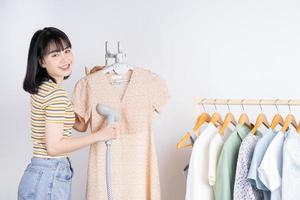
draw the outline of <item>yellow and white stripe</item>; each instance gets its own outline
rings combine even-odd
[[[50,158],[64,157],[65,155],[54,157],[48,155],[46,146],[45,141],[45,123],[64,123],[63,137],[70,137],[72,128],[75,121],[75,117],[72,105],[69,99],[68,99],[66,91],[60,86],[55,83],[51,80],[44,82],[39,88],[38,94],[31,95],[31,124],[33,147],[33,154],[35,157]]]

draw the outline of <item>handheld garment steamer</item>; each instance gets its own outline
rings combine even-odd
[[[106,142],[105,140],[106,148],[106,176],[107,194],[108,200],[112,200],[112,189],[111,170],[111,148],[112,140],[107,140]],[[109,124],[116,122],[119,120],[119,113],[118,113],[111,108],[107,106],[101,104],[97,104],[96,109],[99,114],[104,116]]]
[[[108,48],[108,43],[106,40],[105,45],[105,52],[106,50],[105,59],[105,67],[100,71],[105,74],[111,72],[113,72],[117,74],[121,74],[126,72],[130,69],[134,69],[131,66],[125,63],[124,62],[126,56],[127,55],[122,52],[120,42],[118,42],[118,53],[114,54],[109,51]],[[106,152],[106,176],[107,192],[108,200],[112,200],[112,191],[111,170],[111,148],[112,140],[107,140],[109,141],[105,141],[107,149]],[[96,109],[99,114],[102,115],[107,118],[108,123],[118,122],[119,118],[119,114],[109,107],[101,104],[97,104]],[[109,58],[113,58],[115,59],[115,63],[111,65],[108,65],[108,60]]]

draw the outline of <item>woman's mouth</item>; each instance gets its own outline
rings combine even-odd
[[[68,70],[70,68],[70,64],[66,64],[59,67],[59,68],[63,70]]]

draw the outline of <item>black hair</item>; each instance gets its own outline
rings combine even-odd
[[[56,83],[56,80],[48,74],[47,70],[41,66],[40,61],[49,53],[50,49],[50,44],[56,44],[57,50],[61,51],[64,49],[64,45],[66,45],[65,49],[66,48],[72,48],[71,43],[69,39],[66,34],[62,31],[56,28],[52,27],[47,27],[43,29],[36,31],[33,36],[30,43],[27,62],[27,68],[25,77],[23,83],[23,89],[31,94],[36,94],[40,85],[45,81],[51,80]],[[63,78],[67,79],[69,76]]]

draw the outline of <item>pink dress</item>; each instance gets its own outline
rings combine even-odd
[[[105,125],[105,119],[96,112],[96,105],[99,103],[107,105],[120,112],[122,125],[121,134],[112,144],[112,156],[111,160],[112,172],[112,188],[114,200],[160,200],[160,189],[158,168],[152,133],[153,111],[160,112],[162,107],[166,104],[170,97],[168,89],[164,81],[157,75],[148,70],[135,67],[132,72],[129,82],[125,90],[124,94],[121,98],[116,89],[110,82],[110,78],[105,74],[100,71],[87,75],[78,81],[75,86],[72,97],[73,106],[76,113],[85,119],[89,124],[91,132],[97,131],[101,126]],[[88,171],[87,190],[87,200],[107,200],[106,190],[105,167],[105,153],[106,147],[105,143],[97,143],[90,146]]]

